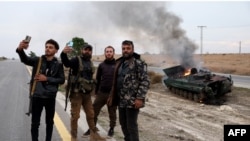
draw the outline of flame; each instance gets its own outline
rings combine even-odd
[[[191,73],[191,69],[186,69],[184,73],[184,76],[190,75]]]

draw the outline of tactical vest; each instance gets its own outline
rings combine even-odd
[[[77,56],[79,64],[78,71],[76,76],[72,75],[70,81],[71,85],[72,83],[73,90],[72,88],[73,92],[76,92],[89,93],[93,90],[95,83],[93,79],[89,80],[86,79],[81,76],[82,70],[83,72],[84,66],[82,60],[80,56]],[[91,63],[91,68],[92,74],[94,73],[95,69],[92,61],[90,61]]]

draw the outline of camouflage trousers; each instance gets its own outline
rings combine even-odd
[[[81,106],[82,106],[84,111],[86,115],[86,120],[90,129],[94,131],[96,130],[94,119],[94,111],[91,99],[91,94],[75,93],[73,94],[72,94],[70,98],[71,106],[71,136],[75,138],[77,137],[78,121],[79,117],[80,119],[80,114]]]

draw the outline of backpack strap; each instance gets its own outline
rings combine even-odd
[[[80,56],[77,56],[79,64],[78,74],[79,73],[83,71],[83,66],[84,68],[82,61],[82,60]]]

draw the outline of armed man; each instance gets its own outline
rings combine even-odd
[[[72,75],[69,84],[67,84],[71,86],[70,91],[70,96],[69,96],[71,104],[71,141],[76,141],[77,139],[78,120],[80,116],[81,105],[82,106],[86,114],[86,118],[88,125],[90,129],[90,141],[105,141],[106,139],[100,136],[96,127],[94,120],[94,111],[91,99],[91,93],[94,87],[94,83],[93,76],[95,70],[93,64],[91,60],[92,54],[92,46],[88,44],[83,44],[81,52],[81,56],[76,56],[71,59],[68,58],[67,53],[69,53],[72,51],[72,47],[66,46],[63,50],[61,54],[61,59],[65,67],[69,67],[72,71]]]
[[[45,46],[45,55],[38,57],[28,57],[25,53],[23,49],[27,49],[29,45],[29,41],[25,40],[21,41],[16,51],[19,56],[21,61],[25,64],[33,67],[30,85],[31,85],[30,91],[30,110],[27,115],[32,114],[31,122],[31,129],[32,141],[38,141],[39,129],[41,114],[44,106],[45,108],[46,116],[46,141],[51,141],[54,121],[53,120],[55,112],[55,105],[56,101],[55,100],[58,89],[59,84],[63,84],[65,80],[63,65],[56,59],[55,55],[59,48],[58,44],[55,40],[51,39],[46,41]]]

